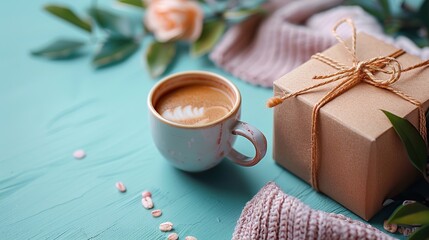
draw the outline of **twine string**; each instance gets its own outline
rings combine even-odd
[[[417,64],[404,69],[396,58],[405,53],[403,50],[398,50],[387,56],[381,56],[362,61],[358,61],[356,46],[356,28],[352,19],[342,19],[333,27],[332,32],[339,43],[343,45],[346,50],[352,57],[352,66],[349,67],[331,58],[320,53],[313,55],[312,58],[324,63],[337,70],[337,71],[331,74],[313,76],[313,80],[326,80],[324,81],[297,91],[296,92],[273,97],[268,100],[267,106],[271,108],[283,103],[286,99],[307,93],[322,86],[335,82],[341,81],[317,102],[312,111],[311,144],[311,161],[310,165],[311,177],[310,181],[312,186],[315,190],[319,191],[318,180],[318,171],[320,163],[318,155],[318,118],[320,109],[326,104],[340,95],[362,82],[369,84],[375,87],[384,89],[391,92],[414,105],[418,108],[419,116],[419,130],[420,134],[427,144],[426,125],[426,118],[420,101],[391,86],[400,79],[402,73],[415,69],[428,66],[429,60]],[[345,23],[350,26],[352,33],[352,42],[351,49],[337,33],[337,28]],[[378,72],[383,73],[387,78],[376,77],[374,74]]]

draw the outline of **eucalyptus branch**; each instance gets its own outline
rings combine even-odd
[[[153,78],[161,77],[175,58],[177,47],[176,41],[182,41],[190,43],[190,55],[198,57],[209,53],[220,39],[228,26],[225,11],[231,11],[233,16],[246,17],[256,13],[248,9],[240,9],[241,0],[231,0],[227,3],[229,8],[237,8],[232,10],[221,9],[215,0],[199,0],[199,4],[203,2],[212,10],[202,18],[203,14],[197,14],[193,11],[204,12],[201,6],[196,8],[192,1],[183,1],[180,7],[181,9],[182,18],[191,18],[188,22],[192,22],[202,26],[195,27],[194,24],[183,25],[183,23],[177,23],[179,32],[184,31],[176,36],[168,37],[164,34],[158,34],[168,30],[157,24],[164,16],[155,14],[151,19],[144,19],[140,24],[142,31],[135,31],[135,23],[132,19],[100,6],[101,2],[97,0],[91,0],[87,16],[81,16],[68,7],[60,4],[47,4],[44,8],[47,12],[84,31],[89,35],[89,41],[84,41],[77,39],[59,39],[42,48],[32,51],[31,55],[55,59],[84,56],[81,52],[88,43],[97,45],[92,60],[92,64],[96,69],[122,62],[138,50],[146,35],[153,35],[153,40],[147,48],[145,58],[148,69]],[[143,11],[149,11],[157,1],[153,1],[148,5],[143,4],[141,0],[115,0],[120,3],[139,8]],[[176,11],[177,5],[174,4],[167,6],[167,15]],[[154,23],[150,30],[145,27],[150,20]],[[174,0],[169,0],[164,3],[167,3]]]

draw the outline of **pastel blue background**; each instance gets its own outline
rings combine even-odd
[[[180,236],[193,235],[201,239],[230,239],[236,222],[246,202],[268,181],[275,181],[286,193],[297,197],[314,208],[358,218],[325,196],[314,191],[306,184],[276,164],[272,158],[272,110],[265,108],[265,102],[272,94],[272,90],[253,86],[235,78],[217,68],[206,58],[194,59],[185,54],[188,50],[184,45],[169,74],[187,70],[206,70],[220,74],[232,80],[242,92],[242,119],[254,125],[266,134],[269,146],[267,156],[256,167],[246,168],[235,165],[226,160],[216,168],[200,174],[188,174],[175,169],[164,160],[156,149],[151,139],[147,113],[146,98],[150,89],[157,81],[150,78],[145,68],[142,55],[149,40],[145,40],[139,51],[123,64],[100,70],[94,70],[90,65],[90,56],[70,60],[52,61],[31,56],[29,52],[60,36],[88,39],[85,33],[52,17],[41,10],[46,0],[18,0],[0,2],[1,29],[0,66],[0,239],[165,239],[166,235],[158,230],[159,223],[171,220]],[[141,205],[141,192],[146,189],[152,191],[156,208],[163,209],[163,216],[155,219]],[[112,7],[139,20],[139,11],[116,6],[110,1],[102,1],[102,5]],[[91,3],[87,0],[63,1],[82,13]],[[240,138],[235,147],[250,155],[254,153],[252,145]],[[82,148],[88,153],[84,160],[75,160],[72,156],[73,151]],[[370,222],[379,227],[391,209],[387,209]],[[123,181],[129,190],[123,194],[118,192],[115,187],[116,181]]]

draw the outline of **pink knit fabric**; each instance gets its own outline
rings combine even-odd
[[[266,6],[269,11],[274,11],[268,17],[256,16],[250,18],[240,24],[235,25],[226,33],[221,41],[212,52],[210,57],[217,65],[236,76],[253,84],[265,86],[272,86],[273,81],[301,64],[307,60],[316,52],[322,51],[335,43],[335,39],[330,35],[298,24],[304,21],[310,16],[319,11],[333,6],[342,0],[314,0],[310,1],[306,0],[297,1],[290,0],[272,1]]]
[[[256,85],[271,87],[274,81],[308,60],[314,54],[322,51],[337,43],[331,32],[333,25],[341,19],[346,17],[354,20],[358,31],[363,31],[405,50],[410,53],[417,55],[425,59],[429,58],[429,48],[421,49],[404,36],[394,39],[385,35],[382,28],[374,18],[358,7],[337,7],[324,12],[320,11],[333,7],[342,2],[341,0],[272,0],[265,6],[270,13],[267,17],[257,16],[251,17],[245,21],[230,28],[209,56],[215,64],[239,78]],[[350,29],[338,29],[341,36],[350,36]]]
[[[252,200],[248,202],[243,210],[235,228],[232,239],[235,240],[258,240],[268,239],[272,240],[283,239],[291,239],[295,240],[308,239],[394,239],[375,228],[367,224],[349,218],[339,214],[328,213],[312,209],[295,198],[284,194],[272,181],[262,188]]]

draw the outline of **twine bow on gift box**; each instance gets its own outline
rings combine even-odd
[[[314,189],[319,191],[318,182],[318,170],[319,166],[318,151],[318,137],[317,133],[318,115],[320,108],[330,101],[362,82],[369,84],[375,87],[385,89],[393,93],[416,106],[417,106],[419,114],[419,130],[420,134],[427,143],[426,126],[426,118],[420,101],[391,86],[393,84],[400,79],[401,73],[429,65],[429,60],[423,62],[413,66],[403,69],[396,58],[406,52],[399,50],[387,56],[381,56],[372,58],[368,60],[358,61],[356,53],[356,29],[354,23],[351,19],[342,19],[334,27],[332,31],[336,39],[342,44],[353,59],[353,63],[351,67],[345,65],[336,61],[335,60],[320,53],[313,55],[312,58],[320,61],[336,69],[337,72],[327,75],[313,76],[314,80],[328,79],[325,81],[314,85],[293,93],[273,97],[268,100],[267,106],[271,108],[283,103],[286,99],[300,95],[322,86],[333,82],[340,81],[340,83],[331,90],[313,107],[312,114],[311,145],[311,184]],[[339,26],[345,22],[352,28],[352,48],[350,49],[336,31]],[[375,72],[381,72],[388,75],[389,79],[383,79],[375,77]]]

